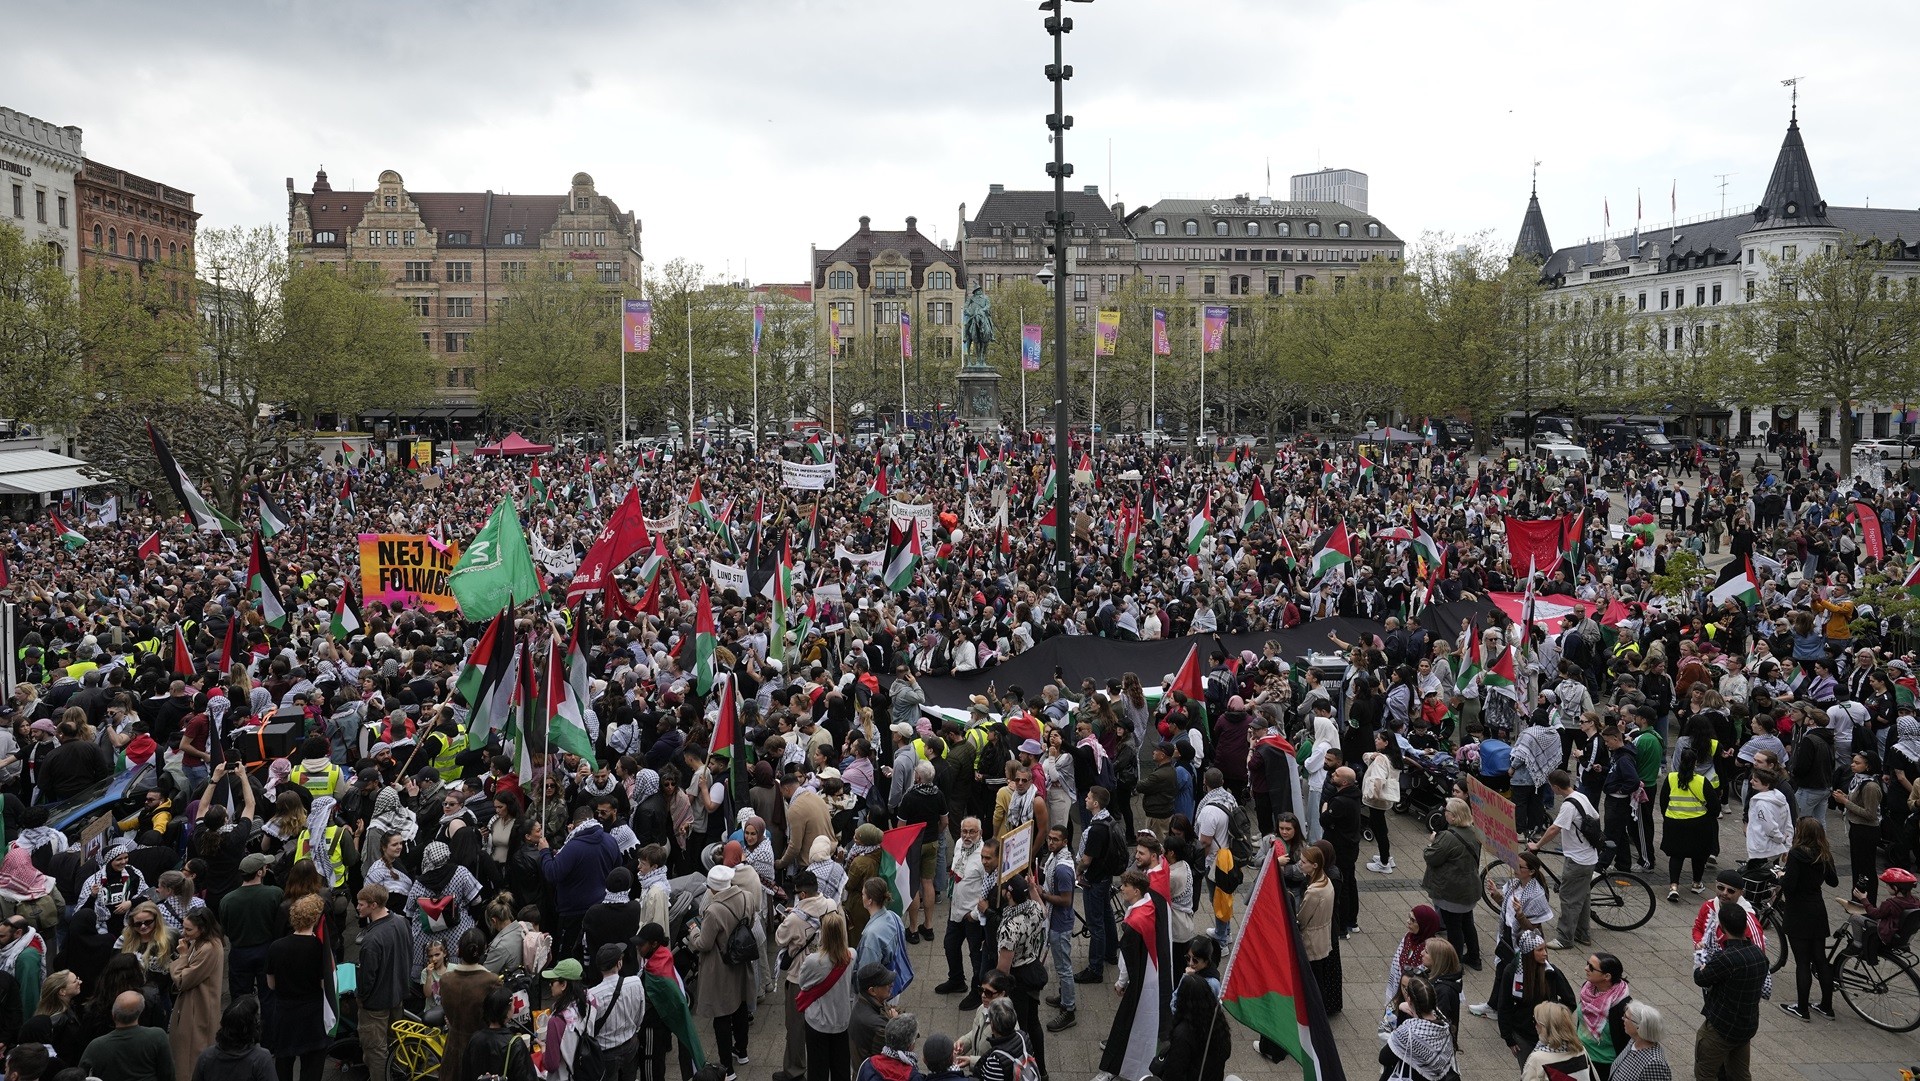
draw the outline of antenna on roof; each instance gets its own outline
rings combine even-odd
[[[1536,158],[1532,163],[1531,195],[1537,198],[1537,179],[1538,169],[1543,162]]]
[[[1781,85],[1790,88],[1791,114],[1791,119],[1797,121],[1797,84],[1805,77],[1801,75],[1781,80]]]
[[[1728,185],[1728,178],[1733,175],[1737,175],[1737,173],[1727,173],[1725,174],[1714,174],[1719,181],[1719,185],[1721,197],[1720,202],[1720,213],[1723,218],[1726,213],[1726,193]]]

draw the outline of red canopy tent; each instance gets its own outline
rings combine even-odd
[[[532,443],[516,432],[508,435],[496,443],[474,450],[475,455],[500,456],[520,456],[550,453],[554,448],[550,445]]]

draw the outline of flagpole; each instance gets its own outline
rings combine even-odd
[[[1028,428],[1027,395],[1027,371],[1024,354],[1025,344],[1025,338],[1024,307],[1020,311],[1020,320],[1022,327],[1022,353],[1019,364],[1021,383],[1021,427],[1022,437],[1026,435]]]
[[[691,319],[691,294],[690,289],[685,298],[687,349],[688,375],[687,444],[689,452],[693,452],[695,433],[694,413],[695,407],[694,365],[693,354],[693,339]]]
[[[621,330],[619,345],[620,387],[621,405],[620,412],[621,418],[619,443],[625,443],[628,438],[628,420],[626,359],[627,336],[625,330],[624,299]]]
[[[758,370],[758,341],[756,336],[751,353],[752,379],[752,425],[751,438],[755,456],[757,458],[760,434],[758,418],[759,405]]]

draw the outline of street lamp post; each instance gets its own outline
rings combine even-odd
[[[1047,172],[1054,182],[1054,206],[1045,219],[1053,231],[1054,308],[1055,440],[1055,567],[1057,588],[1063,603],[1071,604],[1073,593],[1070,509],[1071,477],[1070,469],[1067,350],[1067,318],[1068,246],[1073,215],[1065,209],[1065,182],[1074,169],[1064,159],[1064,134],[1072,125],[1072,118],[1064,113],[1064,82],[1072,77],[1072,69],[1063,62],[1063,37],[1072,30],[1072,19],[1062,14],[1066,0],[1042,0],[1040,10],[1050,12],[1043,24],[1053,40],[1053,61],[1045,70],[1053,89],[1053,112],[1046,118],[1054,149],[1053,161],[1047,164]]]

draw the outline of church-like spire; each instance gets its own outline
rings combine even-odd
[[[1532,259],[1535,263],[1543,264],[1551,258],[1554,251],[1537,195],[1537,165],[1536,161],[1534,179],[1529,201],[1517,239],[1514,256]]]
[[[1754,210],[1755,228],[1818,227],[1827,225],[1827,205],[1821,198],[1797,121],[1797,102],[1762,201]]]

